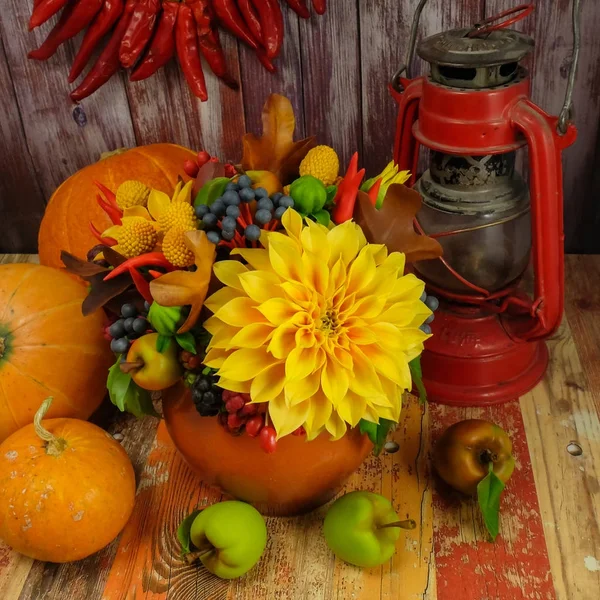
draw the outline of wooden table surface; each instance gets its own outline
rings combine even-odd
[[[109,406],[99,418],[130,454],[138,477],[137,503],[131,519],[121,536],[101,552],[85,560],[65,565],[40,563],[18,555],[0,543],[0,600],[326,600],[339,599],[368,600],[597,600],[600,596],[600,366],[600,256],[567,256],[566,315],[559,332],[548,342],[551,358],[546,378],[531,392],[515,402],[488,409],[460,409],[431,405],[422,409],[414,399],[409,402],[393,438],[400,444],[400,452],[367,460],[345,489],[370,489],[390,497],[400,515],[417,519],[418,529],[401,536],[395,557],[379,568],[363,570],[337,561],[327,549],[320,530],[325,509],[298,518],[268,518],[269,543],[261,562],[246,576],[229,583],[181,560],[175,534],[178,523],[193,507],[220,500],[219,491],[204,486],[179,458],[164,429],[155,418],[139,420],[115,413]],[[502,499],[501,534],[495,544],[488,543],[476,504],[451,493],[430,472],[430,450],[445,426],[467,417],[480,417],[493,420],[510,431],[518,465]],[[0,262],[36,261],[35,255],[0,256]],[[566,450],[571,441],[580,445],[582,454],[574,457]]]

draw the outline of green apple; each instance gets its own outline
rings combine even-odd
[[[239,577],[251,569],[258,561],[266,548],[267,536],[265,521],[258,511],[250,505],[240,501],[225,501],[208,507],[201,511],[192,523],[190,534],[191,541],[199,553],[199,558],[208,570],[222,579],[231,579]]]
[[[366,491],[355,491],[342,496],[333,503],[326,514],[323,530],[327,544],[337,557],[348,563],[361,567],[375,567],[388,561],[394,553],[396,544],[400,534],[400,529],[414,529],[416,523],[412,520],[400,521],[389,500],[383,496]]]

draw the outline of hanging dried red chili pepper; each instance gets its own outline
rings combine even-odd
[[[126,31],[121,42],[119,54],[121,65],[126,68],[132,67],[145,49],[148,44],[153,33],[158,14],[161,8],[161,0],[137,0],[137,1]]]
[[[61,10],[67,4],[68,0],[41,0],[37,5],[36,3],[29,21],[28,29],[30,31],[46,22],[48,20],[55,14]]]
[[[199,49],[215,75],[224,81],[224,83],[234,90],[240,88],[236,80],[229,74],[224,53],[220,41],[216,24],[216,19],[209,0],[185,0],[192,10],[197,27],[198,41]]]
[[[112,34],[111,38],[94,65],[82,82],[69,96],[75,101],[79,101],[90,95],[110,79],[115,72],[119,69],[119,52],[121,41],[129,24],[135,5],[136,0],[127,0],[123,14]]]
[[[244,19],[252,35],[258,42],[262,44],[262,32],[260,20],[250,0],[237,0],[237,4]]]
[[[177,53],[184,75],[192,93],[202,101],[206,101],[208,98],[204,76],[200,60],[198,42],[197,29],[192,10],[187,4],[181,4],[177,18],[176,31],[176,45]]]
[[[97,44],[116,22],[123,12],[124,4],[124,0],[104,0],[103,6],[86,32],[80,47],[72,65],[68,78],[70,84],[78,77],[89,60]]]
[[[180,4],[177,2],[163,2],[163,8],[157,28],[149,49],[142,61],[133,72],[130,77],[130,81],[137,81],[145,79],[152,75],[172,58],[175,54],[175,28]]]
[[[262,43],[266,51],[267,57],[274,58],[279,54],[283,40],[283,19],[280,7],[277,0],[253,0],[260,19],[262,35]]]
[[[61,44],[76,35],[88,25],[101,8],[103,0],[79,0],[75,3],[73,3],[62,13],[61,17],[46,39],[38,49],[29,52],[28,57],[35,60],[45,60],[53,55]]]
[[[312,0],[313,6],[318,15],[323,15],[326,11],[326,0]]]
[[[234,0],[213,0],[212,3],[216,14],[221,24],[235,36],[255,50],[258,50],[258,42],[253,38],[240,13]]]
[[[306,3],[306,0],[287,0],[287,3],[293,11],[297,14],[302,18],[307,19],[310,17],[310,12]]]

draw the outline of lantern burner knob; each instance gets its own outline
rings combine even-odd
[[[518,63],[533,50],[534,42],[531,37],[513,30],[499,30],[475,37],[471,36],[473,28],[465,28],[443,32],[427,38],[420,43],[417,49],[418,56],[431,64],[431,79],[435,82],[452,87],[471,89],[488,89],[510,83],[518,75]]]

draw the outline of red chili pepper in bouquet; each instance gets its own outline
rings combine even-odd
[[[123,67],[128,68],[134,65],[148,44],[153,33],[156,20],[161,8],[161,4],[160,0],[138,0],[135,6],[126,31],[121,42],[119,54],[120,61]]]
[[[307,19],[311,16],[307,5],[305,0],[287,0],[287,3],[292,9],[296,14],[302,18]]]
[[[169,61],[175,54],[175,30],[180,3],[171,1],[163,3],[163,8],[157,28],[149,49],[141,62],[133,72],[130,77],[130,81],[137,81],[145,79],[152,75]]]
[[[280,6],[277,0],[253,0],[259,15],[262,33],[262,42],[268,58],[274,58],[279,54],[283,40],[283,18]]]
[[[70,84],[78,77],[89,60],[94,50],[98,43],[117,21],[123,12],[124,4],[124,0],[104,0],[103,6],[86,32],[80,47],[71,67],[68,80]]]
[[[68,0],[42,0],[34,5],[34,9],[30,18],[28,27],[30,31],[46,22],[48,20],[55,14],[58,12],[67,4]]]
[[[105,47],[92,68],[87,74],[83,81],[69,96],[75,101],[79,101],[90,95],[107,82],[118,69],[120,65],[119,58],[119,52],[121,41],[127,29],[135,6],[136,0],[127,0],[124,11],[113,32],[109,41]]]
[[[176,47],[179,60],[187,82],[193,94],[202,101],[206,101],[208,98],[204,76],[199,56],[198,39],[195,20],[192,10],[187,4],[181,4],[177,18],[176,31]]]
[[[253,37],[260,43],[262,43],[262,32],[260,20],[250,0],[238,0],[237,3],[239,9]]]
[[[224,81],[224,83],[233,89],[238,89],[239,85],[235,80],[228,72],[225,56],[220,41],[216,23],[215,15],[209,0],[185,0],[192,10],[197,27],[198,41],[199,49],[215,75]]]
[[[37,60],[45,60],[53,55],[61,44],[74,36],[84,29],[92,20],[102,5],[102,0],[78,0],[75,3],[70,5],[62,14],[59,20],[41,46],[36,50],[29,52],[28,57]]]
[[[318,15],[323,15],[326,11],[326,0],[312,0],[313,6]]]

